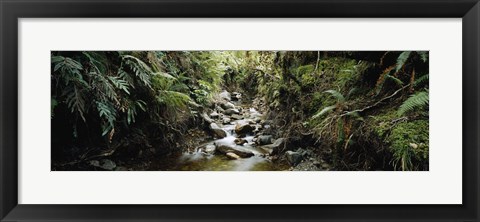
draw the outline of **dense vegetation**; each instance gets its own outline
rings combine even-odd
[[[261,101],[258,108],[265,113],[265,121],[272,126],[271,134],[276,138],[286,138],[286,142],[275,156],[272,161],[284,162],[284,153],[289,150],[305,149],[312,153],[311,159],[320,158],[332,166],[332,170],[428,170],[429,145],[428,96],[428,52],[358,52],[232,51],[167,52],[163,51],[81,52],[52,52],[51,59],[52,170],[83,169],[85,162],[104,158],[128,160],[139,165],[147,165],[173,153],[184,152],[190,144],[185,135],[192,135],[192,129],[204,130],[205,124],[202,114],[215,108],[219,93],[223,90],[242,92],[248,99]]]

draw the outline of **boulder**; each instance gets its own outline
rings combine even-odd
[[[255,128],[248,123],[249,122],[243,121],[238,121],[235,127],[235,133],[239,135],[244,135],[252,133]]]
[[[234,141],[234,143],[238,145],[242,145],[248,142],[246,139],[240,138],[236,138]]]
[[[226,153],[226,156],[230,159],[237,160],[235,159],[240,159],[241,157],[234,153],[230,152]]]
[[[218,118],[219,117],[219,113],[215,111],[211,113],[210,116],[212,118]]]
[[[209,123],[209,124],[213,122],[213,121],[206,113],[202,113],[201,116],[205,122]]]
[[[224,144],[216,144],[216,152],[224,154],[231,153],[233,153],[237,155],[242,158],[247,158],[255,155],[250,151],[243,148],[239,146],[235,146]]]
[[[211,123],[210,125],[210,129],[214,132],[215,136],[219,138],[223,138],[227,136],[226,132],[222,129],[215,123]]]
[[[226,103],[222,103],[220,104],[221,108],[226,109],[224,110],[230,109],[234,109],[235,107],[235,105],[230,102],[224,102]]]
[[[216,110],[221,113],[223,113],[225,110],[220,106],[216,106]]]
[[[224,91],[220,93],[219,96],[223,99],[228,100],[226,101],[231,101],[231,95],[228,91]]]
[[[215,145],[211,144],[207,145],[205,147],[205,152],[208,153],[214,153],[216,148]]]
[[[236,114],[232,114],[230,117],[235,120],[239,120],[243,119],[243,116]]]
[[[286,140],[283,138],[277,138],[273,143],[273,144],[266,145],[261,147],[261,148],[271,155],[273,154],[277,154],[279,153],[282,148],[283,150]]]
[[[224,112],[224,114],[229,115],[235,114],[239,114],[241,112],[237,109],[233,108],[228,108],[230,109],[226,109]]]
[[[241,99],[242,98],[241,93],[236,92],[232,92],[231,96],[231,100],[233,101],[237,101]]]
[[[302,155],[300,153],[292,151],[287,151],[285,154],[288,162],[293,166],[294,166],[298,165],[301,161],[302,159]]]
[[[263,145],[272,144],[272,136],[270,135],[262,135],[257,137],[259,138],[256,141],[257,144],[259,145]]]
[[[231,119],[227,117],[225,117],[225,119],[224,117],[222,121],[223,123],[224,124],[229,124],[231,121]]]

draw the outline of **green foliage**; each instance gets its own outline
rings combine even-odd
[[[397,72],[401,69],[402,69],[409,57],[410,57],[411,51],[406,51],[404,52],[403,52],[398,56],[397,61],[395,72]]]
[[[392,163],[395,169],[404,170],[414,170],[423,168],[422,164],[428,161],[429,127],[428,120],[416,120],[418,121],[406,122],[402,122],[395,126],[391,133],[387,138],[387,142],[391,143],[391,149],[393,153],[393,158]]]
[[[153,73],[150,67],[144,62],[138,58],[135,57],[131,55],[124,55],[120,57],[122,58],[122,62],[132,70],[135,74],[143,83],[145,85],[149,87],[151,86],[151,77]]]
[[[417,51],[417,52],[420,56],[422,61],[426,63],[428,60],[429,56],[428,51]]]
[[[330,94],[339,102],[345,102],[345,97],[339,92],[335,90],[326,90],[325,93],[329,93]]]
[[[423,91],[419,92],[415,93],[417,94],[412,95],[406,100],[403,103],[398,110],[397,115],[400,116],[404,115],[404,114],[413,110],[416,108],[422,108],[428,105],[429,101],[429,98],[428,91]]]
[[[428,83],[429,79],[429,74],[424,74],[426,75],[423,75],[416,79],[414,83],[414,86],[417,87],[424,85],[426,83]]]
[[[327,113],[334,110],[336,107],[337,109],[337,105],[331,105],[333,106],[328,106],[324,108],[319,112],[312,116],[313,119],[315,119],[322,116]]]
[[[420,169],[422,164],[428,161],[428,120],[424,120],[425,115],[405,115],[415,110],[428,107],[428,58],[428,52],[416,52],[412,51],[384,53],[380,61],[371,61],[377,53],[373,52],[365,56],[358,52],[297,52],[285,51],[273,52],[251,51],[192,51],[146,52],[53,52],[51,59],[52,66],[51,71],[52,83],[51,110],[52,119],[71,115],[72,135],[80,140],[85,138],[83,132],[88,131],[110,139],[116,134],[126,135],[134,131],[148,130],[156,138],[167,138],[174,143],[175,137],[171,134],[180,135],[196,114],[203,112],[206,107],[211,107],[214,96],[223,88],[242,92],[250,96],[262,97],[268,116],[273,117],[274,124],[282,125],[281,135],[275,137],[302,138],[313,133],[321,143],[307,144],[317,148],[319,152],[332,149],[337,157],[335,164],[346,165],[351,164],[360,169],[359,159],[364,159],[364,170],[370,157],[380,151],[373,145],[387,146],[393,157],[391,162],[395,169],[407,170]],[[413,94],[402,103],[400,99],[409,94]]]

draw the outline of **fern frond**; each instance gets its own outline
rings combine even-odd
[[[315,119],[333,110],[338,106],[335,105],[330,106],[326,107],[319,112],[313,116],[312,115],[312,119]]]
[[[112,130],[114,129],[114,126],[117,115],[117,112],[114,106],[108,102],[102,101],[103,102],[97,101],[96,103],[98,112],[100,117],[106,120],[104,124],[102,124],[102,136],[104,136]]]
[[[391,80],[397,84],[397,85],[402,86],[405,84],[399,79],[391,75],[387,74],[385,77],[385,79],[387,79]]]
[[[428,61],[429,52],[427,51],[417,51],[417,54],[419,54],[422,61],[425,63]]]
[[[133,56],[129,55],[122,55],[122,60],[125,64],[129,66],[129,68],[133,70],[135,74],[146,86],[151,87],[151,76],[153,73],[150,67],[145,63],[141,60]]]
[[[411,52],[412,51],[407,51],[403,52],[398,56],[396,66],[396,72],[397,72],[403,67],[410,56]]]
[[[98,52],[82,52],[83,55],[88,58],[89,62],[94,70],[99,74],[106,74],[107,72],[107,68],[108,60],[105,55],[104,53]]]
[[[424,83],[429,81],[429,74],[424,74],[426,75],[423,75],[416,79],[413,85],[416,87],[422,85]]]
[[[66,97],[66,103],[72,113],[77,113],[80,115],[84,122],[86,122],[86,120],[84,116],[85,110],[85,100],[84,95],[81,91],[77,86],[73,85],[73,86],[67,88],[64,92],[64,93]]]
[[[401,116],[410,111],[414,110],[416,108],[420,108],[425,106],[428,105],[429,101],[429,96],[427,91],[421,91],[411,96],[406,100],[402,104],[397,112],[397,116]]]
[[[113,85],[118,89],[119,89],[123,91],[127,94],[130,94],[129,89],[130,84],[126,81],[122,79],[119,77],[108,76],[108,78]]]
[[[339,92],[335,90],[327,90],[323,92],[331,94],[334,98],[336,98],[338,102],[343,102],[345,101],[345,97]]]
[[[389,66],[391,67],[387,67],[382,73],[377,80],[375,87],[375,89],[376,95],[380,94],[380,93],[382,89],[384,84],[388,74],[389,76],[390,74],[395,67],[396,66]]]

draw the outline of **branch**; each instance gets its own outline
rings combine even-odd
[[[386,100],[387,100],[393,97],[401,91],[410,86],[412,84],[408,84],[404,86],[396,91],[392,94],[388,96],[381,99],[372,105],[365,107],[364,108],[351,111],[346,112],[340,115],[340,116],[344,116],[355,112],[359,112],[359,113],[371,108],[377,106]]]

